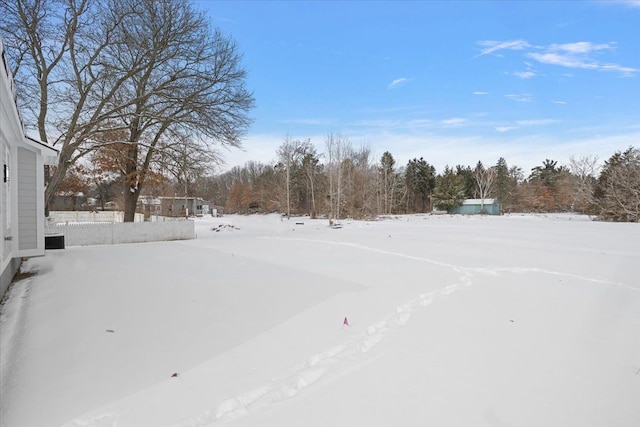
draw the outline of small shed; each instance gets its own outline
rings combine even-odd
[[[465,199],[460,207],[451,210],[451,213],[456,214],[472,215],[476,214],[497,215],[501,215],[501,207],[499,201],[496,199]]]

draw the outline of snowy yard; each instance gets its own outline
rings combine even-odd
[[[480,217],[444,216],[400,216],[373,222],[343,221],[341,229],[330,229],[325,220],[271,216],[198,218],[195,240],[107,246],[73,247],[28,260],[25,267],[37,274],[16,284],[1,310],[1,427],[80,426],[138,427],[239,426],[279,427],[288,426],[499,426],[640,426],[640,225],[604,223],[569,215]]]

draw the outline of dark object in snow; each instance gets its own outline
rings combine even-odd
[[[51,234],[45,235],[45,249],[65,249],[65,243],[64,234],[58,233],[56,234]]]
[[[172,378],[180,376],[179,375],[179,374],[175,372],[171,375]]]
[[[304,222],[296,222],[296,225],[304,225]]]
[[[211,229],[213,231],[218,232],[226,230],[232,231],[233,230],[240,230],[239,228],[234,226],[235,225],[227,224],[220,224],[220,225]]]
[[[514,320],[510,319],[510,322],[514,323]]]
[[[106,329],[106,332],[111,333],[115,333],[115,331],[111,329]]]

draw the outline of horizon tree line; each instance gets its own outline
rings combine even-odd
[[[638,222],[640,209],[640,151],[632,147],[622,152],[617,152],[599,168],[596,156],[572,157],[568,165],[559,166],[557,161],[546,159],[526,176],[518,165],[510,165],[501,156],[494,165],[485,165],[479,160],[474,167],[462,165],[446,166],[440,174],[424,157],[410,159],[405,166],[398,166],[391,152],[387,151],[377,160],[367,146],[355,147],[341,133],[329,133],[325,139],[325,152],[320,154],[309,139],[297,139],[287,136],[276,152],[277,158],[272,164],[253,161],[216,175],[194,164],[191,173],[170,176],[156,175],[154,183],[149,185],[149,194],[171,196],[179,195],[198,196],[224,207],[225,213],[280,213],[287,216],[298,215],[327,218],[331,222],[346,218],[363,219],[395,214],[427,213],[436,210],[450,211],[467,199],[498,199],[503,212],[578,212],[593,215],[605,220]],[[85,189],[105,187],[106,183],[85,171]],[[75,183],[83,181],[75,174],[71,174],[67,182]],[[105,175],[113,180],[117,175]]]

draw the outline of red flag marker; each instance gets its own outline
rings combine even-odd
[[[348,326],[349,326],[349,323],[347,317],[345,317],[343,323],[343,325]]]

